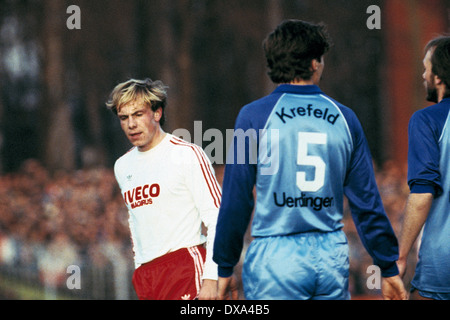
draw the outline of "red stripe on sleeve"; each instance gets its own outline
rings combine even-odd
[[[191,148],[196,156],[198,161],[210,193],[213,199],[216,208],[219,208],[221,200],[221,195],[220,188],[216,179],[215,179],[210,167],[205,157],[206,155],[201,151],[200,147],[184,141],[175,137],[169,141],[175,145],[185,146]]]

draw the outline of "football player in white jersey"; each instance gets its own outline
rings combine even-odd
[[[134,147],[117,160],[114,168],[116,177],[129,213],[129,221],[136,267],[133,277],[133,284],[139,299],[168,300],[215,299],[217,294],[217,266],[212,260],[212,249],[219,206],[221,199],[221,191],[210,162],[201,148],[165,132],[161,127],[165,122],[166,86],[160,81],[131,79],[116,86],[112,92],[107,105],[118,117],[123,131]],[[207,229],[207,236],[202,235],[202,222]]]

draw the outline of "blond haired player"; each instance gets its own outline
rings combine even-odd
[[[168,300],[215,299],[217,294],[217,266],[212,260],[212,248],[221,195],[221,191],[210,162],[201,148],[164,132],[161,127],[165,122],[166,88],[162,81],[142,80],[133,79],[117,85],[112,92],[107,105],[119,118],[122,129],[134,147],[127,153],[117,160],[114,168],[116,177],[129,213],[129,222],[135,256],[136,269],[133,275],[133,284],[139,299]],[[202,233],[202,221],[208,230],[206,240]]]

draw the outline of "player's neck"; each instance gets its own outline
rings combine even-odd
[[[438,100],[438,104],[443,99],[450,96],[450,91],[444,84],[442,87],[438,87],[437,90]]]
[[[290,82],[289,84],[294,85],[314,85],[315,83],[311,80],[296,79],[296,80]]]
[[[288,84],[295,85],[315,85],[319,86],[320,79],[320,75],[316,72],[314,72],[312,77],[311,78],[307,80],[298,78],[293,80]]]
[[[160,144],[164,139],[166,137],[167,133],[165,132],[160,128],[155,132],[155,134],[150,144],[142,147],[138,147],[138,150],[141,152],[145,152],[150,150],[154,148]]]

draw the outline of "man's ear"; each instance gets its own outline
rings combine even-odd
[[[161,121],[161,114],[162,116],[161,108],[160,108],[153,113],[153,118],[156,119],[154,120],[159,122],[160,119]]]
[[[159,108],[155,111],[154,112],[154,120],[158,122],[161,120],[163,111],[162,110],[161,106],[160,108]]]
[[[311,62],[311,69],[312,71],[316,71],[320,69],[321,68],[323,68],[324,64],[324,60],[323,56],[319,59],[313,59]]]
[[[317,71],[319,67],[320,62],[316,59],[313,59],[311,62],[311,70],[313,71]]]
[[[436,75],[433,75],[434,79],[434,84],[436,85],[440,85],[444,84],[444,83],[440,77]]]

